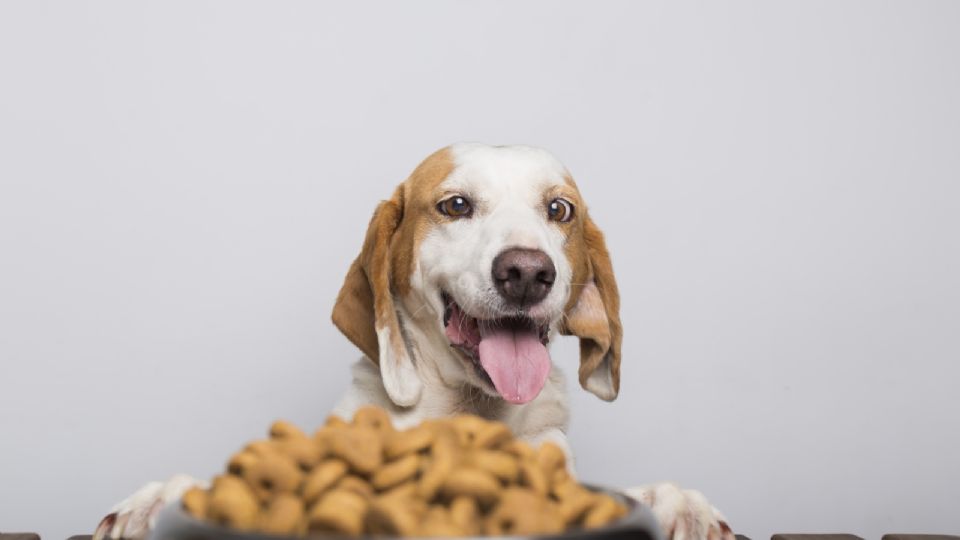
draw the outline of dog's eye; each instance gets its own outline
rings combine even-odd
[[[558,198],[553,200],[549,203],[547,208],[548,218],[553,221],[562,222],[569,222],[573,217],[574,207],[572,203],[562,198]]]
[[[438,211],[450,217],[468,217],[472,212],[472,207],[469,201],[465,197],[459,196],[454,196],[440,202],[437,206]]]

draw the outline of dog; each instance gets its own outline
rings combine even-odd
[[[526,146],[492,146],[472,143],[450,145],[431,154],[377,207],[367,229],[361,252],[351,265],[333,308],[332,322],[365,356],[352,367],[352,383],[332,413],[348,419],[362,405],[375,404],[387,410],[400,430],[427,419],[467,412],[506,423],[518,437],[535,445],[549,440],[564,450],[573,473],[573,459],[565,434],[568,423],[564,376],[549,358],[548,344],[559,335],[577,336],[580,346],[579,384],[602,400],[613,401],[619,393],[622,336],[617,285],[604,237],[592,218],[572,176],[556,158],[544,149]],[[668,539],[734,539],[726,520],[700,493],[666,483],[626,490],[652,508]],[[179,474],[165,483],[151,483],[115,507],[97,529],[95,538],[142,538],[149,530],[157,510],[200,481]]]

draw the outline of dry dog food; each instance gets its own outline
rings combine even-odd
[[[549,442],[536,449],[514,438],[505,424],[467,415],[427,421],[412,429],[395,431],[386,412],[373,406],[358,410],[350,423],[333,416],[312,437],[285,421],[272,424],[268,439],[252,442],[228,460],[226,473],[215,478],[209,490],[193,489],[183,495],[182,506],[193,516],[237,529],[284,535],[335,533],[341,535],[439,536],[526,535],[559,533],[569,529],[599,527],[624,516],[626,508],[610,496],[583,488],[568,474],[563,450]]]

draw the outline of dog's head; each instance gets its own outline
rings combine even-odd
[[[580,337],[580,385],[605,400],[614,400],[619,389],[621,331],[618,291],[603,236],[590,217],[574,181],[561,163],[545,150],[522,146],[499,147],[461,143],[433,153],[396,189],[391,199],[380,203],[370,223],[361,252],[350,268],[333,310],[333,322],[365,355],[379,364],[386,392],[397,405],[410,406],[418,401],[422,385],[416,362],[432,362],[446,383],[471,385],[513,403],[525,403],[538,396],[552,365],[545,345],[556,332]]]

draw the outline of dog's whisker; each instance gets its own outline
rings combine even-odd
[[[415,317],[420,314],[420,312],[429,307],[430,307],[428,303],[425,302],[422,304],[416,309],[412,312],[410,316]]]

